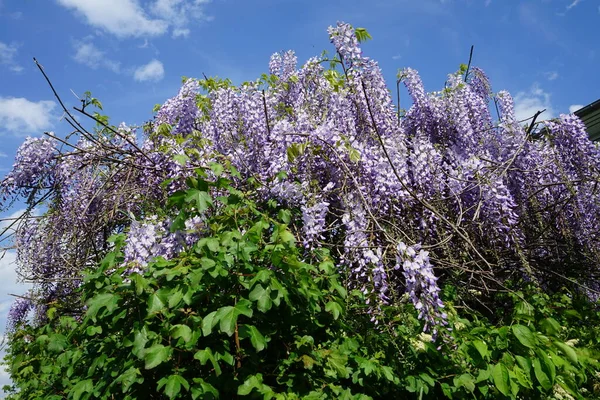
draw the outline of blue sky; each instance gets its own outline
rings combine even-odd
[[[79,104],[71,91],[79,95],[88,90],[102,102],[113,123],[139,124],[151,118],[153,106],[176,94],[182,76],[199,77],[203,74],[230,78],[236,83],[254,79],[268,70],[269,57],[273,52],[294,49],[301,63],[325,49],[332,51],[325,29],[341,20],[367,29],[374,38],[363,46],[364,54],[378,61],[392,88],[398,68],[411,67],[420,71],[427,90],[440,90],[449,74],[468,61],[470,45],[475,45],[473,64],[483,68],[490,77],[494,91],[509,90],[515,98],[518,116],[525,118],[544,108],[547,119],[600,99],[600,0],[318,0],[43,0],[0,0],[0,178],[11,168],[16,149],[26,136],[38,136],[44,131],[54,131],[61,136],[69,133],[68,125],[60,122],[61,112],[50,90],[32,61],[34,55],[43,66],[68,106]],[[14,253],[9,253],[0,263],[0,323],[2,327],[11,300],[6,293],[23,292],[23,287],[14,287]],[[404,106],[408,102],[403,91]]]

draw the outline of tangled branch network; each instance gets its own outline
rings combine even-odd
[[[80,285],[82,270],[97,265],[110,248],[107,238],[115,232],[126,232],[125,261],[132,271],[141,271],[152,257],[172,258],[203,236],[203,218],[185,221],[185,229],[171,232],[173,218],[162,206],[168,197],[185,186],[185,179],[210,162],[230,162],[240,173],[234,183],[263,201],[272,200],[301,214],[292,224],[298,239],[308,250],[325,246],[334,251],[340,270],[347,274],[349,287],[363,291],[374,322],[379,322],[384,307],[411,300],[428,330],[438,331],[445,319],[440,293],[440,280],[453,280],[459,288],[485,306],[487,292],[505,289],[507,281],[533,281],[549,291],[569,284],[595,298],[598,286],[600,207],[598,193],[600,150],[588,139],[583,123],[572,114],[526,127],[516,120],[511,96],[506,92],[493,93],[486,75],[476,67],[449,75],[444,89],[427,93],[416,70],[408,68],[398,73],[413,101],[405,113],[392,100],[378,64],[362,54],[358,33],[349,24],[339,23],[327,31],[337,53],[333,58],[311,58],[299,69],[294,51],[273,54],[269,63],[270,75],[234,87],[229,80],[187,79],[176,96],[161,105],[153,120],[141,129],[109,126],[100,116],[89,114],[84,108],[95,103],[84,99],[79,113],[95,118],[98,127],[90,133],[67,109],[66,119],[75,131],[65,139],[54,136],[27,139],[18,152],[14,168],[0,184],[1,206],[6,210],[16,198],[26,199],[30,211],[16,223],[15,244],[20,275],[36,284],[32,292],[16,302],[11,312],[11,324],[18,324],[32,307],[41,321],[51,301],[72,301],[74,314],[84,312],[73,291]],[[45,210],[41,218],[29,218],[35,208]]]

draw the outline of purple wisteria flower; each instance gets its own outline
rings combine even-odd
[[[304,241],[304,247],[310,248],[314,242],[320,239],[324,239],[323,232],[326,223],[325,219],[328,211],[329,203],[324,201],[321,201],[311,206],[301,206],[303,223]]]
[[[23,297],[21,298],[17,298],[12,304],[8,314],[7,321],[7,329],[10,331],[17,329],[19,325],[20,325],[26,321],[29,311],[32,310],[34,304],[30,299]]]
[[[0,184],[0,201],[5,202],[8,197],[26,190],[37,189],[42,189],[51,184],[54,158],[56,154],[56,141],[50,138],[34,138],[28,137],[18,149],[12,171],[7,174],[5,178]]]
[[[350,61],[361,58],[362,52],[353,27],[349,24],[341,22],[338,22],[336,27],[329,27],[328,31],[330,39],[342,57],[347,60]]]
[[[420,245],[408,246],[404,242],[399,242],[397,246],[397,256],[395,269],[402,269],[406,284],[407,291],[412,302],[419,313],[419,318],[425,321],[423,329],[425,333],[431,329],[434,339],[437,335],[439,326],[448,324],[446,323],[447,315],[441,310],[445,307],[439,296],[440,289],[437,284],[437,278],[434,274],[433,267],[430,262],[428,252],[420,249]]]
[[[156,216],[151,216],[142,221],[133,221],[129,229],[124,250],[124,264],[128,265],[128,273],[137,272],[142,272],[149,262],[159,257],[170,260],[186,248],[194,244],[201,236],[202,231],[206,228],[203,217],[197,216],[185,221],[185,231],[170,232],[171,220],[169,219],[159,221]]]
[[[199,112],[196,102],[196,96],[199,92],[200,88],[198,81],[194,79],[188,79],[183,85],[176,96],[166,101],[159,110],[156,116],[156,128],[163,124],[170,124],[173,128],[171,134],[177,134],[188,135],[193,131],[195,122]]]

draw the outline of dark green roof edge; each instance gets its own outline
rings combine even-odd
[[[575,115],[580,118],[585,125],[591,140],[596,141],[600,140],[600,98],[594,102],[574,112]]]
[[[594,102],[580,109],[575,111],[574,114],[581,118],[585,117],[586,115],[599,109],[600,109],[600,99],[599,99]]]

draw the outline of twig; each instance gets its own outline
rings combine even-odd
[[[473,53],[474,47],[474,45],[472,45],[470,50],[470,54],[468,63],[467,68],[465,74],[464,81],[467,82],[468,74],[469,74],[469,70],[471,65]]]
[[[541,114],[547,110],[545,108],[544,110],[538,111],[534,114],[532,121],[526,133],[527,135],[528,136],[529,136],[536,122],[537,117]]]
[[[269,137],[271,137],[271,133],[269,119],[267,109],[266,99],[265,95],[265,91],[263,88],[262,93],[262,97],[264,110],[266,122],[267,131],[269,135]]]

